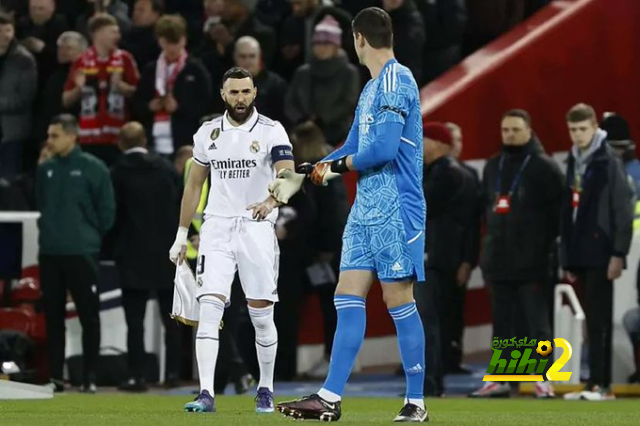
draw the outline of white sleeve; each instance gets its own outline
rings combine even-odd
[[[206,139],[203,135],[207,132],[203,132],[201,127],[196,133],[193,137],[193,160],[200,165],[205,167],[209,167],[209,164],[206,153]]]

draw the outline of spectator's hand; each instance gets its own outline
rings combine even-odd
[[[622,258],[613,256],[611,259],[608,268],[608,279],[612,281],[616,280],[621,276],[623,268],[624,263]]]
[[[157,97],[153,99],[152,99],[149,104],[149,109],[153,112],[157,112],[163,109],[164,107],[164,98]]]
[[[85,86],[86,82],[86,76],[83,71],[84,70],[78,70],[74,78],[74,83],[76,87],[81,89]]]
[[[271,196],[264,201],[259,203],[255,203],[248,206],[246,210],[253,210],[252,215],[253,219],[257,219],[259,221],[265,219],[273,210],[276,206],[276,202]]]
[[[200,238],[199,234],[195,234],[189,238],[189,240],[194,248],[194,249],[199,250]]]
[[[26,39],[22,40],[22,42],[23,46],[33,53],[39,53],[43,50],[46,45],[45,42],[35,37],[27,37]]]
[[[111,79],[111,87],[117,92],[121,94],[126,94],[127,91],[129,86],[128,84],[124,82],[123,76],[123,72],[117,72],[112,74]]]
[[[282,47],[282,54],[285,59],[290,60],[294,59],[295,58],[300,55],[301,51],[301,49],[300,45],[291,45],[287,46]]]
[[[472,270],[472,266],[469,263],[465,262],[459,266],[456,277],[457,283],[459,287],[463,287],[469,282]]]
[[[178,104],[174,96],[170,93],[165,97],[164,102],[164,106],[165,110],[169,113],[171,113],[175,112],[178,108]]]

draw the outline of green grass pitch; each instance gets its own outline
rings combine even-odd
[[[255,413],[253,399],[247,396],[221,396],[216,399],[218,412],[213,414],[183,413],[182,406],[190,398],[182,396],[103,394],[88,395],[70,393],[42,401],[0,401],[0,426],[74,426],[120,426],[157,425],[178,426],[214,424],[250,426],[300,424],[277,413],[259,415]],[[443,425],[511,425],[515,426],[586,425],[638,425],[640,420],[640,400],[622,400],[603,402],[569,401],[558,400],[538,401],[530,398],[505,400],[474,400],[459,398],[446,398],[435,400],[427,400],[432,424]],[[343,416],[338,425],[367,425],[390,424],[400,407],[401,399],[381,398],[347,398],[343,404]],[[276,398],[281,401],[287,398]]]

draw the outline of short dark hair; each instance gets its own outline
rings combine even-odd
[[[532,122],[530,114],[525,110],[523,109],[511,109],[504,113],[502,119],[509,117],[513,117],[520,118],[531,128],[532,126]]]
[[[233,67],[223,74],[221,84],[221,89],[226,81],[226,80],[231,79],[240,79],[249,78],[253,81],[253,77],[249,71],[243,68],[239,67]]]
[[[110,26],[117,26],[118,24],[117,20],[112,15],[105,13],[98,13],[91,18],[88,23],[88,30],[90,35],[92,35],[96,32],[103,28]]]
[[[155,34],[158,39],[163,38],[168,42],[174,44],[180,42],[181,39],[187,35],[187,25],[185,19],[179,15],[164,15],[155,23]]]
[[[0,11],[0,25],[12,25],[15,29],[15,20],[12,14],[7,13],[1,10]]]
[[[371,47],[377,49],[393,47],[393,30],[391,18],[387,12],[380,8],[376,7],[369,7],[360,11],[352,21],[352,29],[354,34],[360,33],[367,41]]]
[[[594,108],[587,104],[583,103],[579,103],[571,108],[567,114],[566,118],[568,122],[575,123],[583,121],[590,121],[597,122],[596,114]]]
[[[153,11],[160,15],[164,14],[164,1],[162,0],[136,0],[135,3],[137,3],[143,1],[148,1],[151,3],[151,7]]]
[[[78,135],[79,131],[78,122],[75,116],[71,114],[61,114],[53,117],[50,122],[50,125],[60,125],[66,134],[71,134]]]

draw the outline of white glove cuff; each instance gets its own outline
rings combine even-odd
[[[186,245],[187,241],[188,232],[188,228],[186,227],[179,227],[176,236],[176,242],[182,243],[182,245]]]

